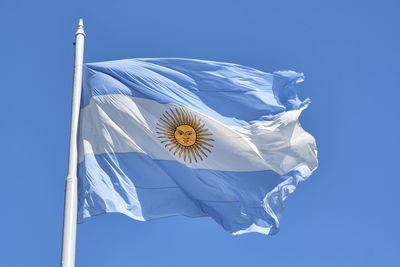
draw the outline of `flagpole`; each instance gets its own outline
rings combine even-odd
[[[63,233],[62,250],[61,267],[74,267],[75,263],[76,225],[77,227],[77,192],[78,188],[77,181],[77,171],[78,155],[77,142],[78,126],[80,105],[82,86],[82,79],[83,57],[85,33],[83,27],[83,19],[79,20],[78,28],[75,34],[76,39],[75,46],[75,54],[74,71],[73,86],[72,107],[71,114],[70,135],[69,158],[68,173],[66,181],[65,195],[64,212]]]

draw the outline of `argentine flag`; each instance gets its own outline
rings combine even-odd
[[[133,59],[85,64],[84,69],[79,131],[78,200],[78,221],[104,213],[118,212],[142,221],[177,215],[192,217],[210,216],[227,231],[236,234],[255,232],[272,235],[277,232],[285,198],[294,191],[299,183],[309,177],[317,167],[317,150],[314,138],[302,129],[298,121],[300,114],[309,104],[310,100],[300,101],[297,95],[296,85],[303,80],[303,75],[292,71],[279,71],[271,74],[240,65],[201,60],[171,58],[167,59]]]

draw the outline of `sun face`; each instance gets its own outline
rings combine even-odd
[[[196,136],[197,136],[195,131],[191,126],[187,125],[181,125],[177,127],[174,134],[176,141],[180,144],[184,146],[192,146],[196,141]]]
[[[158,136],[161,140],[161,143],[165,144],[165,148],[169,148],[169,151],[180,158],[183,156],[185,162],[187,158],[190,164],[193,159],[196,163],[198,159],[203,160],[203,156],[207,157],[207,152],[211,152],[212,145],[209,143],[215,140],[208,137],[212,135],[202,122],[196,116],[181,108],[176,108],[165,112],[157,124]]]

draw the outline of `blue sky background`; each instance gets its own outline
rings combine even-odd
[[[274,236],[255,234],[232,236],[209,218],[192,219],[179,217],[143,222],[139,222],[118,214],[101,215],[78,226],[76,266],[336,266],[400,266],[400,208],[399,139],[400,55],[400,1],[375,1],[174,1],[5,1],[0,2],[1,41],[0,46],[1,115],[0,194],[1,207],[0,228],[0,266],[58,266],[60,261],[65,177],[67,173],[67,162],[74,48],[74,35],[79,17],[83,17],[86,31],[85,62],[90,62],[139,57],[183,57],[232,62],[257,68],[267,72],[289,69],[305,73],[307,79],[299,87],[301,98],[311,97],[312,103],[301,117],[302,126],[316,138],[319,150],[320,168],[286,202],[286,209],[281,220],[281,232]]]

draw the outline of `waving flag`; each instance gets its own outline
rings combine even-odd
[[[119,212],[137,220],[147,220],[177,215],[192,217],[210,216],[226,230],[235,234],[250,232],[273,234],[279,230],[279,218],[283,209],[283,200],[294,191],[299,182],[307,178],[317,167],[317,151],[314,138],[303,130],[298,121],[300,114],[309,104],[309,100],[302,101],[297,97],[296,84],[303,80],[303,75],[290,71],[267,73],[254,69],[234,64],[188,59],[131,59],[125,60],[85,64],[84,69],[79,132],[79,194],[78,219],[80,223],[86,218],[104,213]]]

